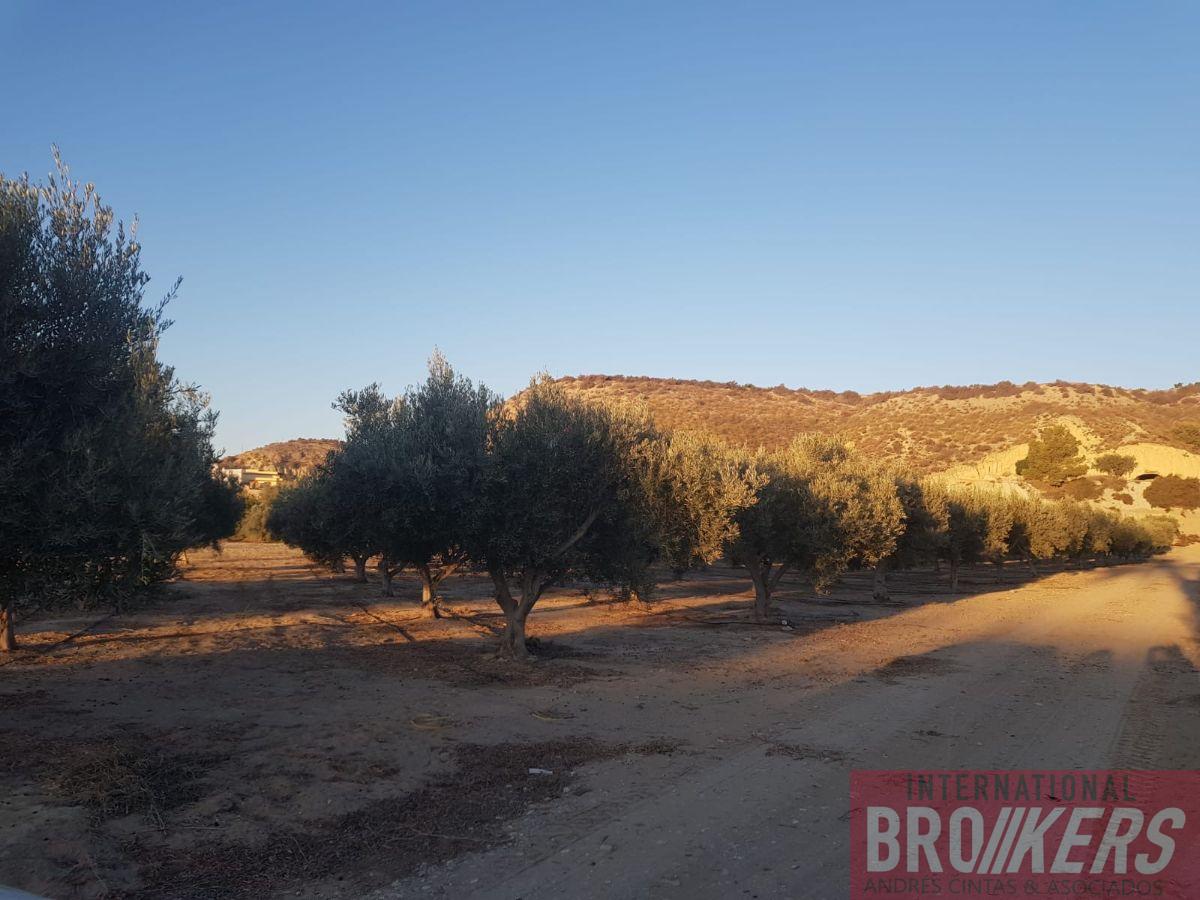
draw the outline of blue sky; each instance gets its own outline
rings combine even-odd
[[[342,433],[329,403],[340,390],[378,380],[393,392],[422,377],[426,355],[437,344],[457,368],[509,394],[536,372],[641,374],[866,391],[933,384],[1065,379],[1150,387],[1197,379],[1200,268],[1200,4],[1189,2],[622,3],[72,4],[0,1],[0,172],[45,174],[56,142],[79,178],[94,181],[123,218],[138,214],[152,290],[185,278],[162,353],[182,377],[205,385],[222,415],[218,441],[231,453],[275,439]]]

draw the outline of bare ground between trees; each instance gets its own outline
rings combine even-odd
[[[751,588],[743,573],[721,568],[666,586],[649,613],[566,589],[546,598],[529,621],[540,661],[528,667],[490,657],[501,623],[484,578],[454,577],[444,588],[453,618],[433,622],[418,617],[416,580],[402,580],[397,598],[315,570],[280,545],[230,544],[221,555],[196,554],[185,577],[151,608],[89,626],[95,615],[22,624],[26,649],[0,664],[0,713],[7,788],[0,803],[0,882],[56,897],[151,896],[473,896],[726,896],[744,891],[839,897],[844,876],[836,827],[812,813],[823,804],[845,814],[845,774],[851,766],[1077,764],[1194,767],[1199,761],[1196,624],[1199,547],[1145,565],[1043,573],[1036,581],[1020,566],[969,570],[956,597],[932,571],[892,576],[894,605],[873,604],[868,578],[853,575],[829,597],[815,598],[801,583],[784,584],[781,626],[750,621]],[[810,872],[777,847],[779,835],[804,841]],[[705,834],[734,849],[714,872]],[[1069,734],[1081,715],[1101,737]],[[970,729],[990,722],[986,745]],[[1103,750],[1067,753],[1071,741]],[[745,833],[757,819],[764,834]]]

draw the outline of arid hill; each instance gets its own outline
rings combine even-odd
[[[1182,425],[1200,422],[1200,383],[1157,391],[1065,382],[934,387],[871,394],[825,391],[645,377],[591,375],[559,379],[569,389],[593,400],[643,401],[664,427],[704,429],[738,445],[776,447],[805,431],[843,434],[865,452],[904,460],[920,471],[936,472],[958,465],[978,463],[989,455],[1025,443],[1042,424],[1067,416],[1096,436],[1106,449],[1134,442],[1149,442],[1182,448],[1190,446],[1174,432]]]
[[[1093,437],[1089,442],[1096,452],[1140,442],[1194,451],[1200,447],[1180,438],[1176,430],[1190,424],[1200,429],[1200,383],[1157,391],[1065,382],[928,387],[863,395],[850,391],[842,392],[629,376],[585,375],[558,379],[568,389],[594,401],[631,401],[645,403],[662,426],[708,430],[735,445],[778,447],[805,431],[842,434],[864,452],[901,459],[923,472],[938,472],[957,466],[990,463],[997,453],[1017,453],[1042,425],[1065,418]],[[340,445],[339,440],[300,438],[267,445],[222,459],[222,466],[273,467],[288,475],[303,475]]]
[[[225,457],[219,462],[223,468],[252,468],[273,469],[290,478],[300,477],[306,474],[325,459],[328,452],[341,447],[341,441],[334,439],[297,438],[273,443],[238,454]]]

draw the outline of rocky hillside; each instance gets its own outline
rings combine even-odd
[[[299,438],[286,441],[276,442],[238,454],[225,457],[219,462],[223,468],[244,468],[274,470],[279,472],[286,478],[302,477],[324,460],[328,452],[341,446],[341,440]]]
[[[1097,449],[1114,449],[1125,444],[1146,443],[1189,450],[1186,425],[1200,425],[1200,383],[1159,391],[1062,382],[915,388],[907,391],[870,394],[752,386],[739,384],[620,376],[581,376],[560,379],[564,387],[590,399],[644,402],[665,427],[704,429],[738,445],[774,447],[786,443],[798,432],[842,433],[864,452],[903,460],[921,472],[935,472],[994,460],[997,454],[1024,454],[1022,446],[1041,426],[1064,417],[1086,432]]]

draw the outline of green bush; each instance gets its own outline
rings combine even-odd
[[[1063,492],[1066,496],[1076,500],[1093,500],[1098,499],[1103,495],[1104,487],[1098,480],[1087,478],[1080,478],[1069,481],[1063,485]]]
[[[1167,509],[1173,508],[1190,509],[1200,508],[1200,479],[1168,475],[1155,479],[1145,490],[1144,497],[1152,506]]]
[[[1048,483],[1056,486],[1086,473],[1087,464],[1079,454],[1079,442],[1065,426],[1053,425],[1043,429],[1038,438],[1030,443],[1027,456],[1016,464],[1016,473],[1029,479]]]
[[[280,488],[270,487],[262,490],[256,495],[247,494],[245,500],[245,508],[234,534],[230,540],[246,542],[267,542],[273,539],[267,529],[267,519],[272,505],[279,493]]]
[[[1097,458],[1095,465],[1097,469],[1109,475],[1118,477],[1128,475],[1137,465],[1136,459],[1132,456],[1114,453],[1107,453]]]

